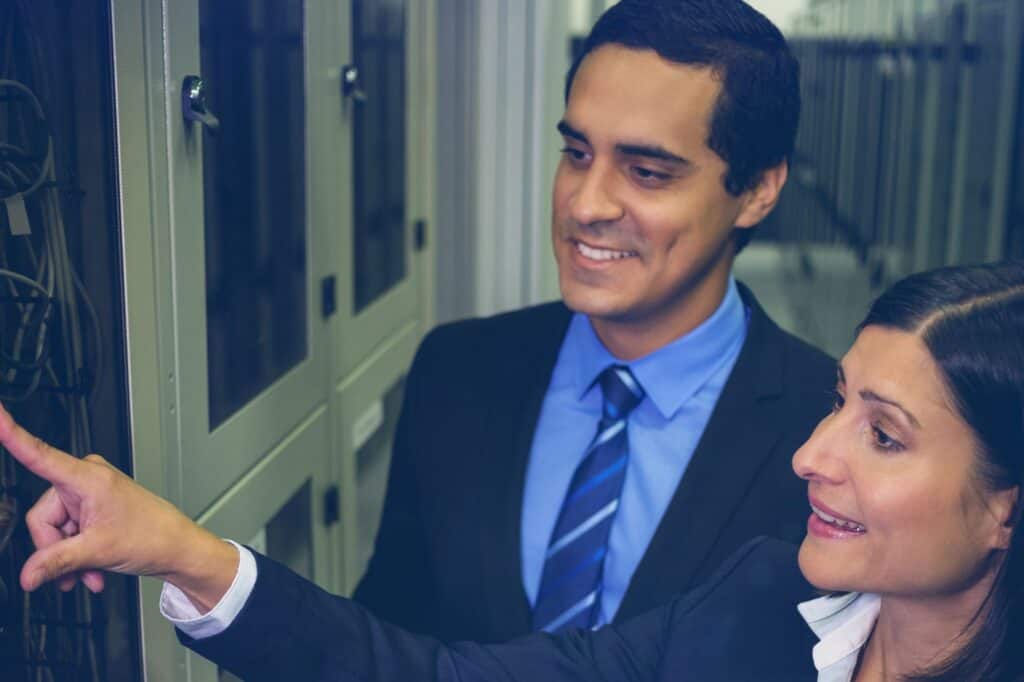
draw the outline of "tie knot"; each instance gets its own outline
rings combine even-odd
[[[603,371],[599,378],[603,396],[603,415],[605,419],[616,420],[625,419],[628,415],[642,400],[646,394],[627,366],[613,365]]]

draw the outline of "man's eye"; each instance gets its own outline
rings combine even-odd
[[[633,166],[633,172],[636,177],[642,181],[655,182],[659,182],[667,180],[671,177],[670,175],[662,172],[656,171],[640,166]]]
[[[843,395],[837,390],[833,390],[832,395],[832,413],[836,413],[841,410],[845,403],[845,399]]]
[[[586,158],[586,153],[578,149],[570,147],[563,147],[560,152],[571,161],[576,162],[583,162]]]

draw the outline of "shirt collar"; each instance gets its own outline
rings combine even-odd
[[[631,362],[620,361],[608,351],[598,337],[587,317],[580,314],[574,315],[567,333],[566,346],[572,350],[569,356],[575,365],[574,388],[576,395],[583,398],[592,387],[599,374],[611,364],[621,364],[629,367],[654,405],[665,419],[669,419],[713,377],[723,363],[736,355],[731,352],[742,345],[746,332],[748,316],[734,279],[730,277],[725,296],[716,311],[697,328],[648,355]]]
[[[820,673],[832,668],[840,669],[852,676],[860,651],[870,636],[880,609],[880,598],[878,594],[862,593],[849,593],[844,595],[824,597],[801,603],[797,607],[801,615],[820,641],[813,647],[813,658],[816,668]],[[850,679],[838,675],[835,679]]]

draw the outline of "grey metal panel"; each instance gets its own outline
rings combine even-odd
[[[311,504],[307,520],[312,540],[313,580],[330,590],[334,555],[328,530],[324,526],[323,498],[330,483],[328,456],[330,443],[327,405],[321,405],[270,453],[254,467],[198,519],[199,523],[219,536],[244,543],[257,534],[303,485],[309,483],[311,490]],[[188,679],[192,682],[218,682],[217,666],[194,654],[188,653]]]
[[[333,388],[331,400],[331,408],[334,478],[340,486],[342,523],[340,529],[341,537],[336,540],[340,546],[340,561],[336,564],[331,587],[336,591],[349,594],[361,576],[362,568],[358,563],[355,545],[357,538],[355,531],[359,524],[357,499],[361,492],[358,487],[357,466],[355,452],[358,447],[356,436],[357,425],[369,406],[381,398],[406,372],[411,362],[420,338],[420,330],[417,321],[410,321],[398,332],[379,345],[372,355]]]
[[[166,172],[164,90],[149,84],[163,83],[162,22],[159,5],[143,0],[114,0],[111,6],[118,150],[117,160],[125,287],[126,344],[132,457],[135,478],[145,487],[173,500],[178,496],[177,432],[168,416],[173,400],[174,364],[173,348],[165,340],[173,338],[173,324],[169,312],[173,305],[170,289],[160,285],[169,278],[171,264],[167,225],[169,209]],[[185,679],[185,655],[157,608],[160,585],[154,581],[141,580],[139,605],[144,679],[154,682],[176,682]]]

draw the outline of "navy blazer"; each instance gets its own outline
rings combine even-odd
[[[447,645],[431,637],[414,635],[382,621],[352,601],[329,594],[266,557],[257,556],[258,576],[255,588],[235,622],[222,634],[198,641],[178,633],[187,646],[249,682],[289,680],[355,682],[681,682],[812,682],[817,679],[811,652],[817,640],[796,609],[798,603],[816,596],[798,570],[795,546],[761,537],[743,546],[705,585],[633,620],[594,631],[576,631],[557,636],[539,633],[503,644],[458,643]]]
[[[482,319],[466,320],[437,328],[423,341],[407,378],[405,398],[396,434],[389,482],[375,552],[354,598],[379,616],[406,629],[446,640],[505,641],[531,632],[531,610],[522,584],[520,539],[524,481],[536,423],[572,312],[560,302]],[[742,545],[761,534],[797,543],[803,539],[809,512],[805,483],[792,473],[791,457],[830,408],[836,361],[777,327],[741,283],[739,292],[751,313],[746,340],[688,466],[632,578],[614,621],[623,622],[698,586]]]

